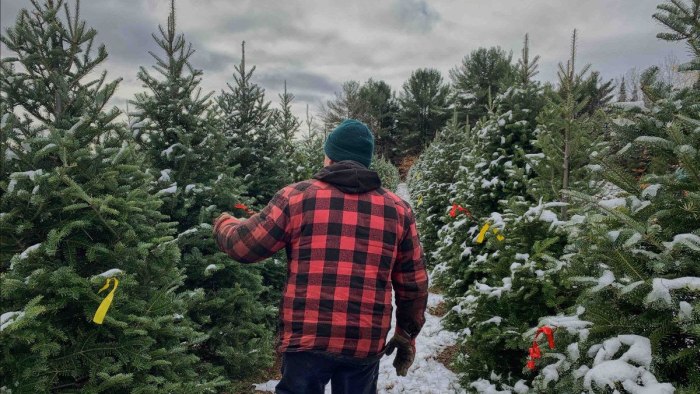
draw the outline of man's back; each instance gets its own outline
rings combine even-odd
[[[427,277],[410,207],[396,195],[381,188],[377,174],[352,161],[345,161],[326,167],[312,179],[283,188],[260,215],[240,225],[230,225],[235,235],[225,231],[226,223],[217,223],[220,245],[230,255],[240,261],[257,261],[286,246],[289,261],[287,282],[284,290],[280,318],[280,351],[321,351],[358,358],[373,357],[382,351],[391,323],[392,284],[396,291],[398,310],[397,314],[398,326],[408,333],[417,333],[424,322],[423,314],[427,297]],[[227,244],[232,239],[241,240],[234,244]]]

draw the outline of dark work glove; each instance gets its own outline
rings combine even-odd
[[[406,376],[409,368],[414,361],[416,351],[415,346],[415,341],[399,333],[397,328],[397,331],[387,345],[385,349],[385,355],[391,355],[396,348],[397,351],[393,364],[396,370],[398,376]]]

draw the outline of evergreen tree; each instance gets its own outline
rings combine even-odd
[[[617,100],[617,102],[626,102],[628,101],[625,78],[623,75],[620,83],[618,95]]]
[[[544,197],[545,201],[554,201],[560,198],[563,203],[568,203],[569,197],[560,191],[572,189],[590,193],[588,178],[590,171],[591,158],[599,155],[601,132],[604,117],[602,113],[596,112],[591,115],[589,111],[591,102],[598,100],[599,92],[591,87],[591,82],[598,77],[585,77],[591,65],[586,66],[578,73],[576,69],[576,30],[572,36],[571,56],[566,65],[559,63],[559,86],[558,90],[549,94],[549,102],[539,116],[538,121],[541,126],[538,132],[536,145],[542,150],[544,160],[535,160],[533,164],[538,175],[537,180],[530,192],[534,195]],[[562,220],[568,219],[568,208],[565,204],[561,209]]]
[[[402,91],[399,97],[400,109],[398,116],[401,151],[406,154],[421,152],[434,138],[438,131],[445,126],[451,115],[450,105],[448,101],[449,85],[445,84],[439,71],[435,69],[424,68],[415,70],[403,85]]]
[[[283,150],[285,157],[291,157],[294,153],[294,137],[300,127],[301,123],[297,117],[293,114],[291,106],[295,96],[291,93],[287,91],[287,84],[285,80],[283,93],[279,94],[280,104],[280,108],[277,114],[277,125],[278,133],[282,134],[282,139],[284,143]]]
[[[375,149],[377,153],[387,158],[394,158],[400,154],[397,150],[398,143],[396,132],[396,125],[399,106],[394,93],[389,85],[384,81],[377,81],[370,79],[361,86],[359,93],[359,98],[365,103],[367,113],[366,120],[375,137]]]
[[[659,12],[654,14],[653,18],[668,28],[671,32],[664,32],[657,34],[658,38],[669,41],[684,41],[693,57],[690,62],[681,65],[680,71],[693,71],[700,72],[700,59],[697,55],[700,50],[700,37],[697,32],[700,31],[700,0],[689,0],[686,4],[686,0],[674,0],[663,3],[658,6]],[[698,76],[695,83],[695,88],[700,88],[700,76]]]
[[[594,210],[579,226],[575,244],[576,249],[563,282],[576,289],[576,319],[566,318],[568,327],[558,346],[567,348],[567,354],[554,355],[558,361],[543,368],[535,383],[542,390],[570,392],[611,388],[625,393],[652,392],[694,393],[700,391],[700,375],[697,366],[700,361],[700,302],[698,296],[700,273],[697,263],[700,250],[700,193],[699,119],[700,95],[696,88],[677,90],[657,100],[650,100],[650,111],[623,114],[625,122],[617,122],[638,130],[637,136],[632,142],[656,158],[656,165],[647,167],[640,178],[618,165],[633,149],[626,147],[603,161],[606,180],[617,189],[619,196],[601,201],[585,194],[570,192],[577,200],[591,205]],[[541,318],[541,322],[563,322],[561,316]],[[557,382],[546,377],[552,374],[565,377]],[[695,26],[692,35],[697,38],[698,30]],[[659,9],[670,12],[663,4]],[[611,370],[624,372],[610,375]]]
[[[190,61],[194,51],[183,35],[176,32],[175,5],[173,0],[166,27],[159,26],[159,36],[154,34],[154,39],[163,52],[161,56],[151,53],[156,61],[157,76],[152,75],[142,66],[138,76],[148,90],[135,96],[136,119],[142,138],[142,147],[149,161],[160,177],[156,185],[165,201],[161,211],[177,223],[177,242],[182,250],[182,265],[187,275],[186,288],[191,297],[188,315],[207,336],[193,348],[201,358],[215,365],[224,367],[229,378],[237,378],[254,373],[271,363],[272,331],[275,319],[274,312],[262,301],[267,291],[262,284],[262,279],[256,268],[230,263],[230,258],[219,251],[211,235],[211,217],[220,212],[232,208],[244,192],[238,172],[239,166],[228,166],[225,139],[218,125],[210,98],[211,94],[202,95],[200,85],[202,72],[192,67]]]
[[[266,204],[278,190],[290,182],[293,174],[288,171],[288,160],[284,155],[284,137],[276,131],[274,111],[270,107],[270,102],[266,101],[264,89],[251,81],[256,66],[246,70],[245,43],[243,41],[241,63],[235,67],[234,84],[228,84],[229,91],[223,91],[217,98],[228,157],[224,162],[229,166],[240,166],[245,176],[246,196],[260,206]]]
[[[18,392],[99,392],[113,391],[142,393],[211,391],[224,380],[208,376],[188,347],[204,338],[181,315],[187,313],[186,302],[176,292],[184,277],[177,265],[181,254],[172,238],[173,230],[159,211],[162,201],[148,191],[152,178],[140,169],[143,162],[124,128],[114,122],[120,111],[104,109],[120,81],[107,82],[106,72],[91,80],[89,74],[100,67],[108,55],[103,44],[93,51],[96,32],[80,19],[78,2],[73,11],[62,1],[47,0],[44,4],[32,0],[33,10],[22,10],[16,22],[1,39],[13,55],[2,59],[0,82],[2,97],[2,145],[9,163],[2,168],[0,214],[0,292],[2,311],[0,338],[3,344],[0,372],[3,390]],[[106,280],[113,299],[102,325],[91,321],[103,297],[97,293]]]
[[[410,192],[414,203],[417,222],[420,232],[421,242],[425,251],[434,251],[440,236],[439,231],[448,221],[447,210],[449,206],[451,195],[455,192],[457,184],[456,174],[463,152],[472,150],[472,133],[468,126],[460,126],[456,112],[452,119],[424,151],[417,162],[412,166],[407,177]],[[426,261],[429,266],[434,266],[439,262],[434,253],[426,253]]]
[[[400,181],[399,169],[383,156],[375,155],[369,168],[370,169],[377,172],[380,179],[382,187],[387,190],[396,191],[398,185]]]
[[[311,178],[315,173],[323,167],[324,158],[325,154],[323,149],[324,139],[323,135],[319,132],[315,125],[313,116],[309,112],[309,107],[307,103],[306,112],[306,118],[305,122],[306,130],[301,139],[294,142],[295,147],[294,152],[293,162],[296,167],[294,181],[297,182]]]
[[[488,113],[487,108],[490,104],[491,98],[497,96],[511,86],[516,77],[516,67],[511,64],[512,54],[507,53],[499,47],[483,48],[476,49],[463,58],[461,64],[450,71],[450,75],[455,96],[455,104],[462,120],[469,118],[473,127],[481,117]]]
[[[611,383],[622,392],[635,393],[643,387],[650,392],[674,392],[670,382],[682,393],[692,393],[700,390],[700,374],[696,368],[700,360],[699,336],[700,318],[697,291],[700,287],[700,271],[697,265],[700,248],[700,216],[697,209],[698,201],[700,157],[697,153],[700,142],[696,131],[700,122],[697,117],[687,118],[681,114],[680,108],[695,107],[695,115],[700,104],[698,92],[685,93],[655,102],[649,117],[673,111],[678,116],[669,123],[655,121],[656,127],[666,132],[666,136],[639,135],[633,144],[643,146],[666,165],[648,169],[640,181],[614,164],[620,158],[613,156],[606,163],[605,178],[619,190],[620,197],[600,201],[580,193],[571,193],[577,200],[592,204],[600,213],[587,215],[584,222],[579,225],[576,247],[567,276],[561,281],[576,289],[577,320],[585,323],[585,331],[573,328],[559,339],[559,347],[586,354],[578,357],[558,356],[559,362],[546,367],[567,378],[553,384],[541,374],[537,378],[537,386],[556,391],[571,391],[600,388]],[[605,380],[605,371],[615,365],[620,370],[620,364],[629,366],[631,372]],[[560,320],[556,317],[541,318],[541,322]],[[639,123],[640,131],[648,124],[644,121]]]
[[[358,81],[347,81],[343,83],[340,92],[335,92],[335,98],[326,102],[321,109],[321,120],[323,124],[324,133],[327,133],[334,129],[337,125],[345,119],[356,119],[366,124],[370,123],[367,111],[367,104],[360,95],[361,85]]]

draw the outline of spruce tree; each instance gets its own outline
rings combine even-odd
[[[284,156],[284,137],[276,130],[274,112],[270,107],[270,102],[266,100],[264,89],[252,81],[256,66],[246,69],[245,42],[243,42],[241,61],[235,68],[233,84],[228,84],[228,91],[223,91],[216,99],[219,109],[220,122],[223,131],[227,153],[225,162],[229,167],[239,166],[244,176],[244,184],[247,189],[245,195],[257,206],[264,206],[276,192],[291,181],[292,175],[288,169],[288,160]]]
[[[108,82],[105,71],[94,78],[89,74],[100,67],[108,55],[104,45],[94,46],[96,31],[80,19],[78,2],[73,10],[61,0],[32,1],[32,10],[22,10],[14,26],[7,29],[1,40],[12,53],[2,61],[0,80],[2,99],[2,145],[9,163],[2,167],[0,207],[1,245],[0,293],[2,312],[0,375],[3,389],[18,392],[167,392],[207,392],[224,382],[201,374],[198,358],[187,349],[203,337],[181,316],[187,312],[185,300],[176,293],[185,278],[177,265],[181,256],[172,236],[174,230],[159,211],[162,201],[149,191],[152,178],[141,169],[143,161],[125,129],[114,121],[120,111],[106,107],[120,80]],[[91,321],[105,294],[97,294],[108,278],[107,290],[113,294],[113,301],[101,325]]]
[[[697,35],[700,30],[700,0],[690,0],[686,2],[685,0],[674,0],[662,3],[658,6],[659,12],[654,14],[653,18],[668,28],[671,32],[662,32],[656,35],[658,38],[669,41],[680,41],[684,42],[693,56],[690,62],[681,65],[680,71],[693,71],[700,72],[700,60],[696,54],[700,51],[700,37]],[[700,76],[698,76],[695,83],[695,88],[700,88]]]
[[[619,85],[619,89],[618,93],[617,102],[626,102],[628,101],[626,84],[624,75],[622,78]]]
[[[558,71],[559,87],[555,92],[550,92],[548,104],[539,116],[538,121],[541,126],[538,132],[536,144],[543,154],[542,160],[534,160],[533,165],[538,175],[536,183],[530,191],[534,195],[544,197],[545,201],[554,201],[559,199],[566,204],[569,200],[568,194],[561,194],[561,190],[575,189],[584,192],[592,192],[589,181],[591,158],[601,154],[601,131],[604,117],[601,112],[588,113],[589,106],[599,95],[599,91],[591,86],[591,81],[598,78],[585,77],[591,65],[584,66],[580,72],[576,68],[576,55],[577,35],[575,29],[572,37],[570,58],[565,65],[560,62]],[[565,221],[569,217],[567,204],[561,207],[561,219]]]
[[[280,104],[280,108],[277,113],[277,123],[276,121],[277,132],[281,134],[283,142],[283,151],[285,157],[291,157],[294,153],[294,138],[301,124],[299,120],[294,114],[291,107],[293,101],[295,97],[293,94],[287,91],[287,84],[285,80],[283,93],[279,93]]]
[[[600,200],[582,193],[569,192],[575,200],[594,209],[579,226],[575,240],[576,250],[563,283],[576,290],[576,320],[557,316],[543,317],[540,322],[567,322],[568,326],[559,339],[559,346],[568,350],[567,354],[552,355],[557,361],[544,367],[536,379],[536,385],[540,390],[567,391],[615,389],[619,392],[692,393],[700,391],[700,375],[697,366],[700,361],[700,303],[698,299],[700,276],[697,261],[700,256],[700,194],[699,118],[700,96],[696,88],[686,88],[660,97],[650,93],[649,111],[616,114],[626,122],[617,122],[638,131],[632,143],[656,159],[654,165],[647,166],[641,175],[620,166],[633,149],[627,146],[602,161],[606,180],[617,189],[619,196]],[[698,28],[689,23],[690,34],[697,38]],[[672,12],[665,4],[658,7],[665,12]],[[560,380],[547,378],[553,374],[564,377]],[[697,60],[700,51],[696,50],[693,55]],[[673,5],[688,7],[679,1]]]
[[[202,95],[200,87],[202,72],[193,68],[190,62],[194,51],[183,35],[176,32],[175,2],[172,1],[166,27],[159,26],[159,34],[153,36],[163,54],[151,53],[156,62],[154,76],[143,66],[138,75],[147,91],[137,94],[133,102],[143,150],[154,171],[159,178],[155,186],[165,201],[161,211],[177,224],[178,235],[176,240],[182,251],[181,265],[186,273],[185,289],[190,298],[190,312],[186,315],[206,334],[206,338],[192,348],[201,358],[218,367],[223,367],[228,377],[236,379],[254,373],[271,363],[272,332],[275,312],[263,302],[266,291],[256,267],[232,264],[229,257],[219,251],[211,235],[211,218],[222,211],[231,210],[244,193],[239,166],[228,166],[225,138],[218,124],[209,94]]]
[[[323,135],[317,128],[314,122],[313,115],[310,115],[308,103],[306,109],[306,118],[304,122],[306,130],[300,139],[294,141],[294,152],[293,161],[295,168],[295,176],[294,181],[297,182],[311,178],[315,173],[323,167],[324,157],[324,153],[323,149],[324,139]]]

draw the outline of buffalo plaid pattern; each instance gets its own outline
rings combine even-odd
[[[427,299],[428,278],[413,214],[408,204],[394,194],[381,188],[362,194],[343,193],[332,185],[318,180],[309,180],[283,188],[261,212],[243,222],[226,214],[218,218],[214,225],[215,237],[220,248],[235,260],[246,263],[261,261],[286,246],[288,261],[288,275],[281,306],[278,351],[298,351],[317,350],[359,358],[381,355],[391,325],[392,303],[392,285],[396,295],[397,326],[414,339],[423,326]]]

